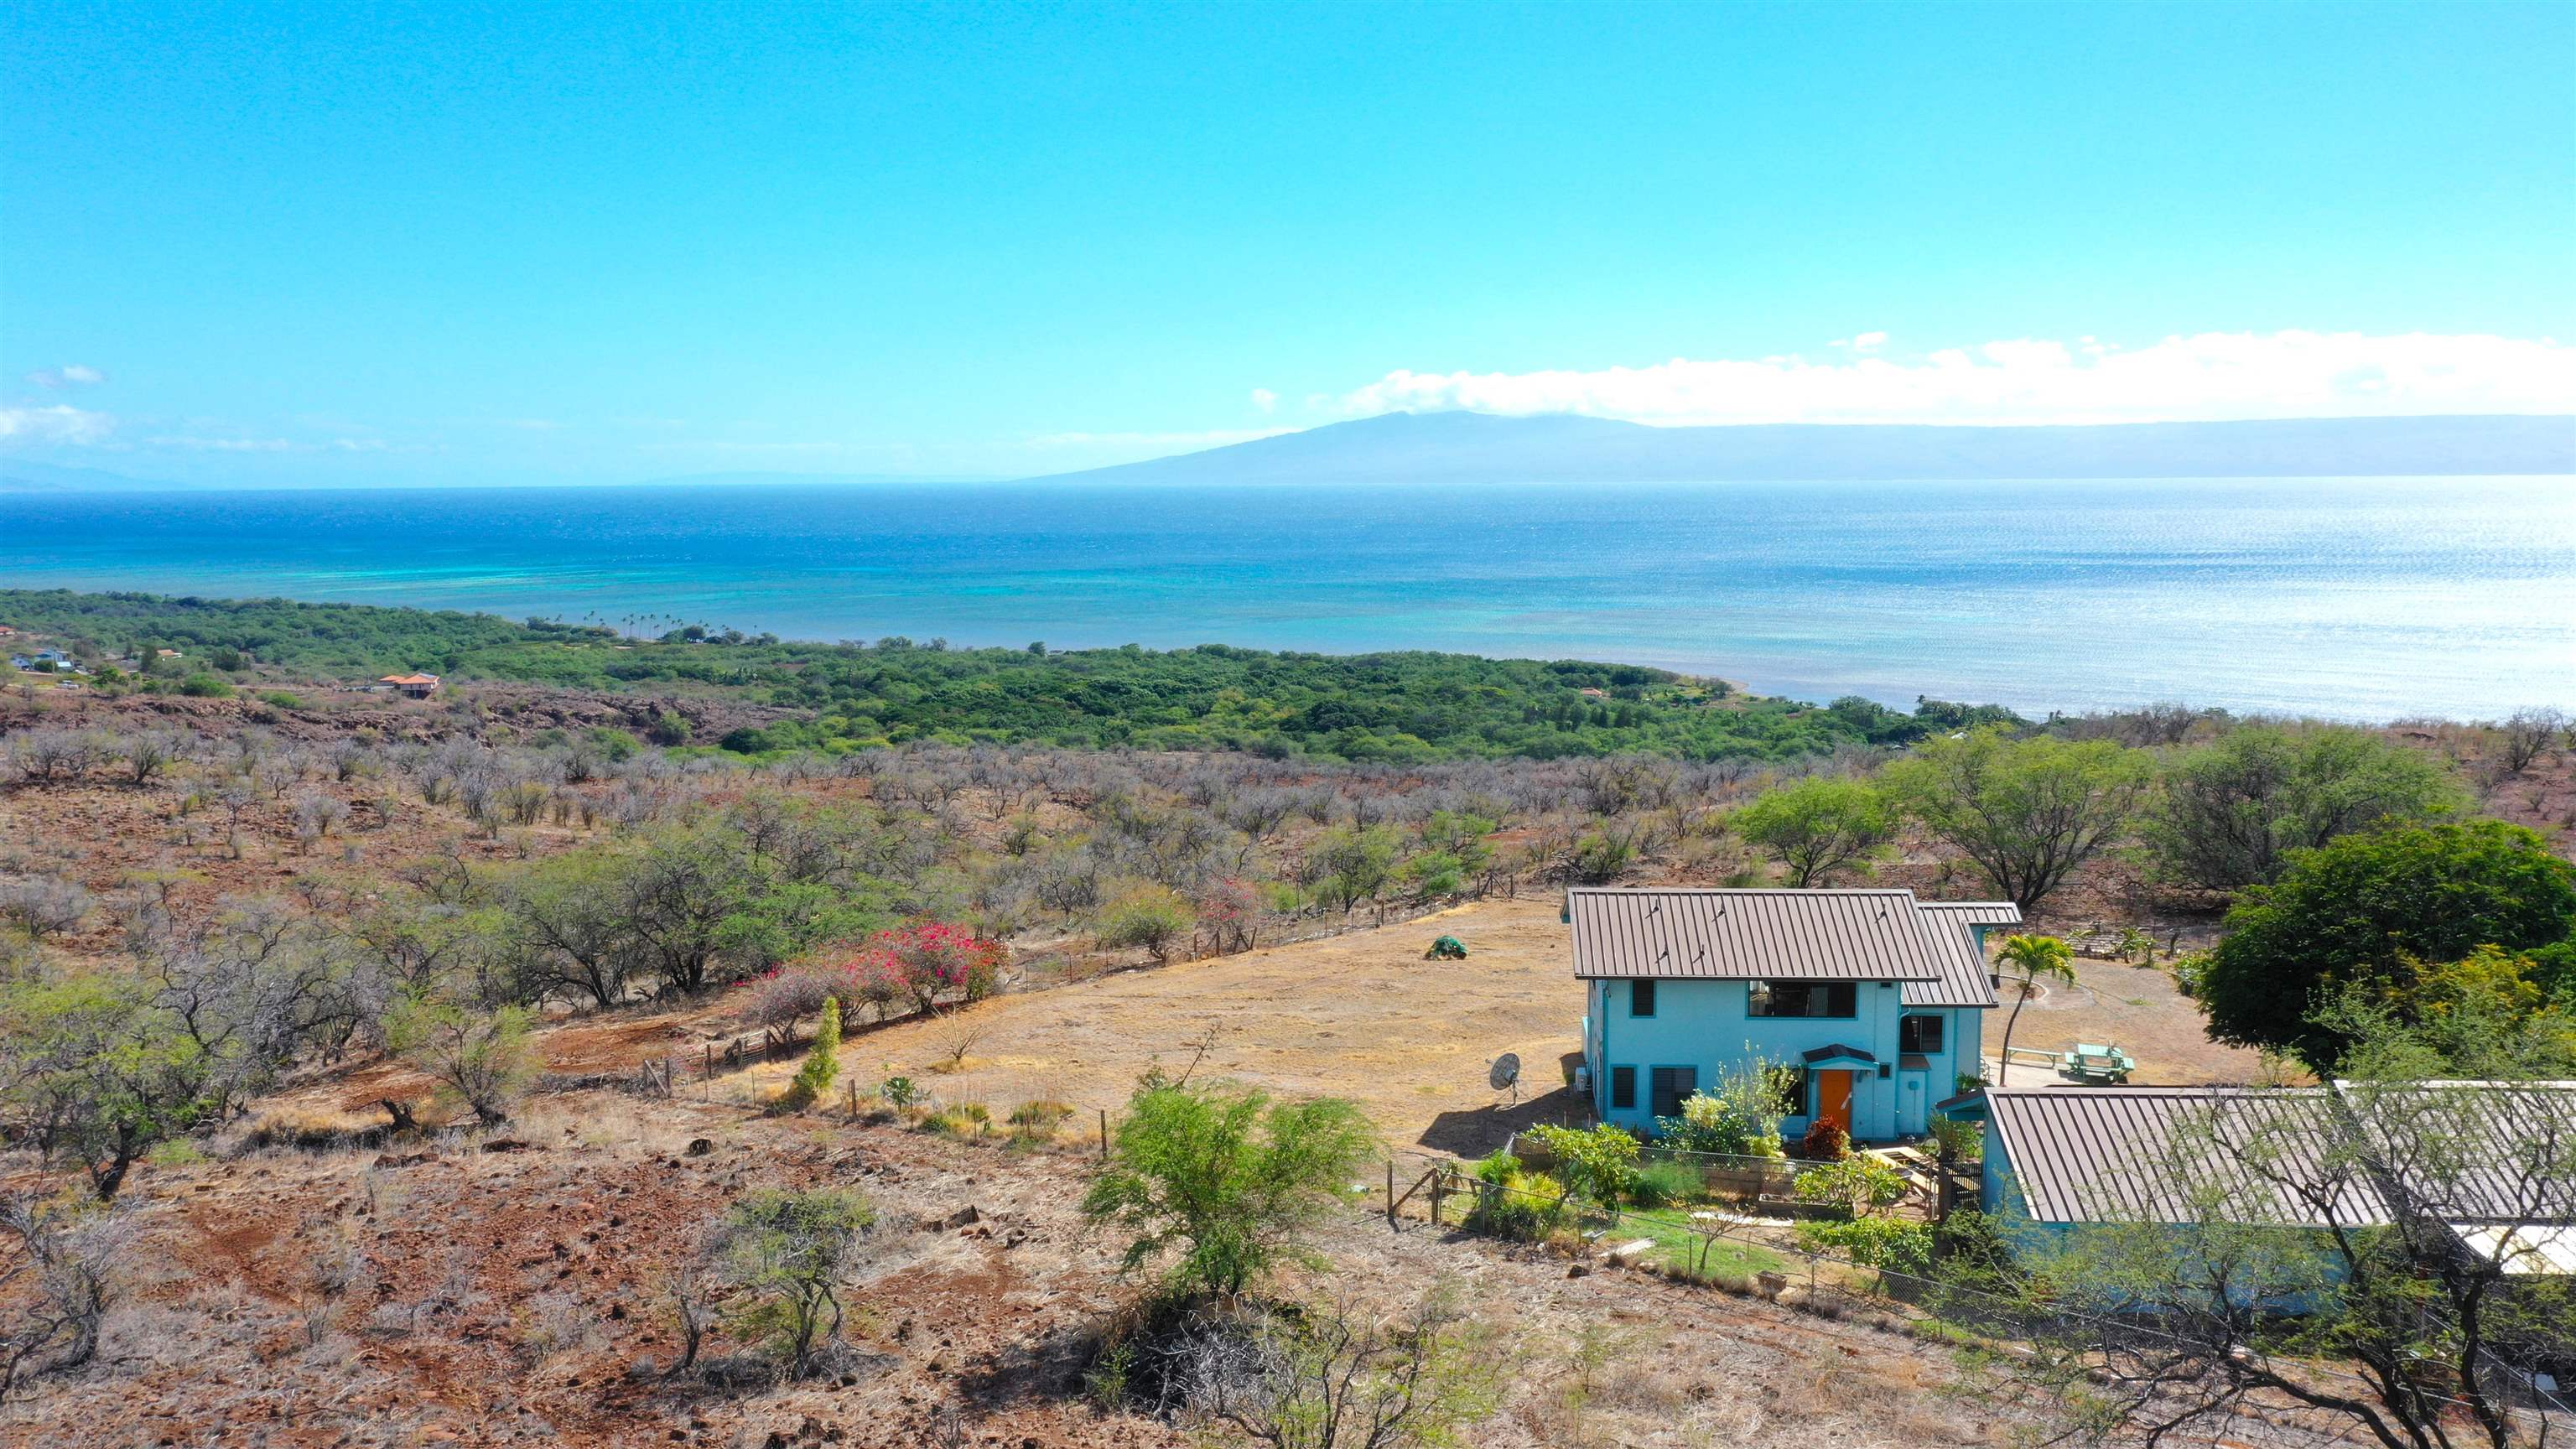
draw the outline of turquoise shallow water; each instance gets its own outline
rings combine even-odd
[[[823,639],[943,636],[959,644],[1184,645],[1206,642],[1336,651],[1412,648],[1642,662],[1738,678],[1765,692],[1910,701],[1916,694],[2070,710],[2164,699],[2355,718],[2497,715],[2529,702],[2576,707],[2576,478],[1954,483],[1260,487],[1221,491],[1047,484],[0,495],[0,578],[11,584],[422,605],[613,620],[645,614]]]

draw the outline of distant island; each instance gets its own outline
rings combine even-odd
[[[2044,426],[1762,425],[1663,427],[1574,415],[1513,416],[1445,411],[1388,414],[1167,457],[1020,481],[1198,485],[1298,483],[1636,483],[1710,481],[1949,481],[2039,479],[2576,475],[2576,415],[2437,416]],[[97,493],[274,486],[267,482],[184,483],[0,457],[0,492]],[[632,480],[637,484],[711,487],[750,484],[943,484],[991,480],[966,476],[734,471]]]
[[[1194,484],[1402,481],[1446,483],[2055,479],[2109,478],[2559,475],[2576,473],[2576,415],[2359,418],[2052,426],[1783,425],[1664,427],[1569,415],[1511,417],[1465,412],[1384,415],[1177,456],[1060,475],[1092,482]]]

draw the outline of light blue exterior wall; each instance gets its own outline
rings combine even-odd
[[[1925,1132],[1931,1103],[1951,1095],[1961,1059],[1975,1061],[1981,1013],[1975,1009],[1927,1008],[1908,1014],[1897,982],[1861,982],[1856,985],[1854,1018],[1763,1018],[1748,1015],[1749,982],[1665,979],[1657,982],[1656,1015],[1645,1019],[1631,1015],[1629,982],[1621,978],[1586,982],[1586,1054],[1593,1071],[1592,1100],[1599,1119],[1644,1131],[1651,1131],[1653,1067],[1693,1067],[1699,1087],[1712,1087],[1728,1070],[1740,1070],[1758,1058],[1796,1066],[1806,1050],[1837,1044],[1859,1047],[1886,1066],[1887,1077],[1868,1067],[1853,1070],[1852,1133],[1863,1140],[1886,1140]],[[1899,1021],[1906,1014],[1940,1017],[1944,1022],[1942,1051],[1927,1057],[1927,1069],[1910,1073],[1899,1068]],[[1610,1067],[1634,1066],[1638,1091],[1633,1109],[1614,1109],[1610,1104]],[[1784,1120],[1783,1133],[1793,1138],[1806,1132],[1813,1118],[1804,1112]]]
[[[1982,1011],[1974,1008],[1913,1008],[1900,1014],[1936,1018],[1942,1021],[1942,1051],[1922,1053],[1928,1065],[1919,1074],[1899,1070],[1898,1123],[1900,1134],[1909,1136],[1927,1133],[1931,1104],[1956,1094],[1955,1082],[1963,1061],[1974,1063],[1980,1058],[1977,1037],[1981,1033]]]

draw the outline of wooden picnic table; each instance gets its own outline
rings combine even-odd
[[[2065,1055],[2063,1070],[2065,1074],[2087,1085],[2125,1084],[2136,1069],[2136,1060],[2114,1045],[2078,1044]]]

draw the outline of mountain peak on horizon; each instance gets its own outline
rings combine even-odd
[[[1047,479],[1153,483],[1815,481],[2576,474],[2576,415],[2462,415],[2057,425],[1799,424],[1660,426],[1574,414],[1506,415],[1456,409],[1381,414],[1159,459],[1054,475]]]

